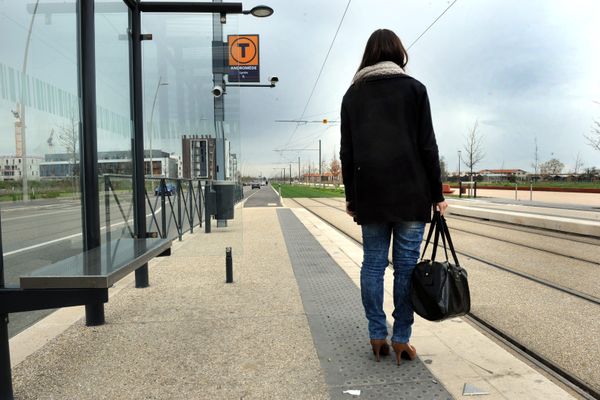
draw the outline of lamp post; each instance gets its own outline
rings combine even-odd
[[[459,192],[459,197],[462,197],[462,184],[460,171],[461,157],[461,150],[458,150],[458,174]]]
[[[23,171],[22,176],[22,201],[29,201],[28,188],[28,172],[26,142],[26,135],[25,102],[26,85],[27,81],[26,77],[28,54],[33,26],[39,4],[39,0],[36,0],[33,10],[32,17],[30,22],[27,36],[21,75],[21,91],[20,98],[16,106],[17,110],[13,113],[16,119],[15,124],[16,156],[21,158]]]
[[[227,86],[270,87],[274,87],[278,80],[276,77],[272,78],[269,85],[247,85],[227,84],[224,77],[225,73],[226,48],[223,39],[223,26],[226,22],[226,15],[214,13],[213,18],[213,57],[213,81],[214,87],[226,88]],[[225,171],[225,161],[228,157],[225,154],[225,137],[224,126],[225,116],[224,91],[218,94],[213,91],[214,99],[214,120],[216,140],[216,150],[218,170],[217,173],[217,179],[224,180],[226,176]],[[274,12],[272,8],[264,5],[258,5],[249,10],[243,10],[241,14],[248,15],[252,15],[259,18],[263,18],[271,16]],[[222,0],[213,0],[213,3],[222,3]]]
[[[149,141],[150,157],[150,177],[154,176],[153,175],[153,149],[152,145],[153,133],[153,116],[155,109],[155,107],[157,100],[158,93],[161,86],[166,86],[169,84],[166,82],[162,82],[162,76],[160,76],[157,85],[154,96],[150,117]]]
[[[227,175],[225,170],[226,162],[229,156],[225,154],[226,150],[224,122],[225,122],[225,110],[224,91],[214,90],[219,87],[226,88],[225,73],[226,75],[226,48],[223,39],[223,26],[226,22],[226,14],[222,13],[221,14],[213,13],[213,47],[212,51],[213,69],[213,84],[215,89],[213,89],[214,101],[213,105],[214,113],[215,139],[216,139],[215,148],[217,167],[217,180],[225,180]],[[241,12],[246,15],[250,14],[256,17],[262,18],[267,17],[273,14],[273,9],[266,6],[256,6],[250,10]],[[225,220],[217,220],[217,227],[227,227],[227,221]],[[223,3],[223,0],[213,0],[213,3]],[[275,82],[270,82],[273,86]]]

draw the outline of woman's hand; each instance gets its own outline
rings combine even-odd
[[[434,204],[433,208],[434,212],[437,211],[441,212],[440,213],[440,215],[444,215],[444,213],[447,207],[448,207],[448,203],[445,201],[444,201]]]
[[[354,218],[355,216],[355,211],[351,209],[351,205],[350,202],[346,202],[346,213],[350,216]]]

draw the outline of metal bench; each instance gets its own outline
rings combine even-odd
[[[111,241],[96,248],[58,262],[38,269],[27,275],[20,277],[20,288],[25,289],[58,289],[77,288],[106,289],[110,287],[116,282],[143,265],[153,258],[169,252],[171,247],[171,239],[135,239],[125,238]]]
[[[113,284],[150,261],[154,257],[170,255],[172,239],[139,239],[123,238],[110,241],[96,248],[43,267],[20,277],[20,287],[4,287],[3,261],[0,256],[0,398],[12,398],[12,386],[9,341],[7,330],[8,318],[9,313],[48,309],[82,305],[86,306],[86,325],[98,325],[104,323],[103,303],[108,302],[108,290]],[[98,309],[98,305],[102,313],[87,313],[88,307],[93,311]]]

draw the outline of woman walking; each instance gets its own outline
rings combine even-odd
[[[411,275],[417,262],[425,224],[431,220],[432,208],[444,212],[447,206],[443,195],[438,150],[431,119],[429,100],[425,86],[403,72],[409,58],[400,39],[391,30],[381,29],[374,32],[368,40],[359,69],[343,99],[341,114],[341,139],[340,156],[346,195],[346,210],[362,228],[364,256],[361,272],[361,296],[367,319],[371,346],[377,361],[390,352],[386,319],[383,307],[383,279],[388,260],[390,241],[393,236],[394,298],[394,321],[391,342],[399,366],[401,357],[415,359],[417,350],[409,343],[414,319],[410,297]]]

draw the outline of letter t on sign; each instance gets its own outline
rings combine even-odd
[[[240,47],[241,51],[241,56],[242,58],[246,58],[246,48],[250,46],[249,43],[237,43],[237,46]]]

